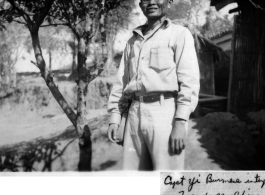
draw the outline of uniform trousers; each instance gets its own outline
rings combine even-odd
[[[133,101],[129,110],[125,128],[123,158],[123,170],[140,170],[144,171],[153,170],[184,170],[184,166],[185,150],[184,150],[178,155],[170,153],[169,140],[172,129],[176,108],[174,98],[166,99],[161,98],[159,101],[148,103],[137,101]],[[186,122],[186,134],[187,136],[188,122]]]

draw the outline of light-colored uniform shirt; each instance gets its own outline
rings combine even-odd
[[[157,26],[149,33],[144,36],[142,32],[144,25],[137,28],[133,31],[134,35],[129,40],[126,45],[120,64],[117,75],[117,79],[113,86],[109,99],[108,110],[111,114],[110,124],[112,123],[119,124],[121,119],[121,114],[127,103],[134,95],[148,95],[153,93],[174,92],[178,93],[177,98],[175,118],[180,118],[188,121],[190,113],[196,108],[198,102],[199,86],[199,69],[197,57],[195,49],[193,36],[188,29],[182,26],[174,24],[167,18],[163,23]]]

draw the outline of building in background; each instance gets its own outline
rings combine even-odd
[[[218,46],[223,49],[223,51],[229,55],[231,54],[231,50],[232,36],[232,29],[226,29],[222,31],[217,33],[218,34],[212,35],[210,38],[209,36],[209,40]]]
[[[231,61],[229,85],[228,102],[228,110],[234,113],[245,113],[262,109],[265,109],[265,32],[265,22],[261,19],[265,18],[265,0],[211,0],[211,6],[215,6],[217,10],[218,10],[231,3],[236,2],[239,6],[229,11],[232,13],[237,13],[237,16],[235,17],[231,50]]]

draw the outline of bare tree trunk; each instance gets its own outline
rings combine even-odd
[[[49,51],[49,71],[52,71],[52,52],[50,47],[48,53]]]
[[[41,75],[45,81],[49,89],[58,103],[66,114],[67,116],[75,127],[76,127],[76,115],[73,110],[68,104],[60,92],[58,88],[55,84],[52,77],[50,72],[47,68],[42,54],[42,50],[41,49],[39,40],[38,31],[32,31],[31,34],[32,41],[34,53],[35,53],[36,62],[37,67],[40,69]]]
[[[88,122],[86,119],[86,102],[87,92],[88,82],[90,82],[86,79],[86,75],[84,71],[86,66],[86,59],[87,49],[85,39],[81,37],[81,38],[78,39],[78,80],[77,85],[78,83],[77,98],[77,130],[81,136],[79,144],[80,152],[80,157],[79,164],[78,166],[80,171],[91,171],[92,150],[92,146],[91,135],[90,130],[88,126]]]
[[[78,63],[79,79],[77,83],[78,84],[77,103],[77,114],[75,114],[71,107],[68,104],[60,92],[58,88],[55,84],[52,77],[50,72],[47,68],[44,60],[42,54],[42,52],[39,41],[38,32],[31,32],[32,42],[36,60],[37,62],[36,64],[41,71],[41,75],[44,79],[48,87],[52,93],[54,97],[62,108],[76,129],[79,136],[79,143],[80,155],[78,167],[79,171],[91,171],[92,149],[91,151],[92,146],[90,130],[87,124],[87,121],[85,117],[86,113],[86,97],[87,91],[88,81],[83,80],[82,67],[85,66],[86,58],[86,45],[84,39],[80,39],[79,44],[78,59]]]
[[[76,49],[76,43],[75,45],[76,41],[76,38],[74,34],[73,39],[74,37],[73,44],[73,52],[72,67],[72,75],[76,69],[76,57],[77,56],[76,52],[77,54]]]
[[[112,74],[111,70],[113,69],[114,59],[114,54],[113,43],[114,45],[116,35],[114,34],[110,34],[105,38],[107,39],[104,44],[107,49],[107,57],[108,55],[107,60],[105,66],[107,71],[106,71],[108,76]],[[108,44],[105,43],[108,41]]]

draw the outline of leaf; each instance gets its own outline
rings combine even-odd
[[[5,12],[5,10],[0,10],[0,18]]]
[[[33,5],[31,4],[30,3],[27,7],[28,12],[32,12],[33,9]]]
[[[2,31],[6,30],[6,29],[5,25],[1,24],[0,25],[0,31]]]
[[[9,15],[9,17],[8,15],[6,19],[8,23],[11,23],[13,21],[13,17]]]

